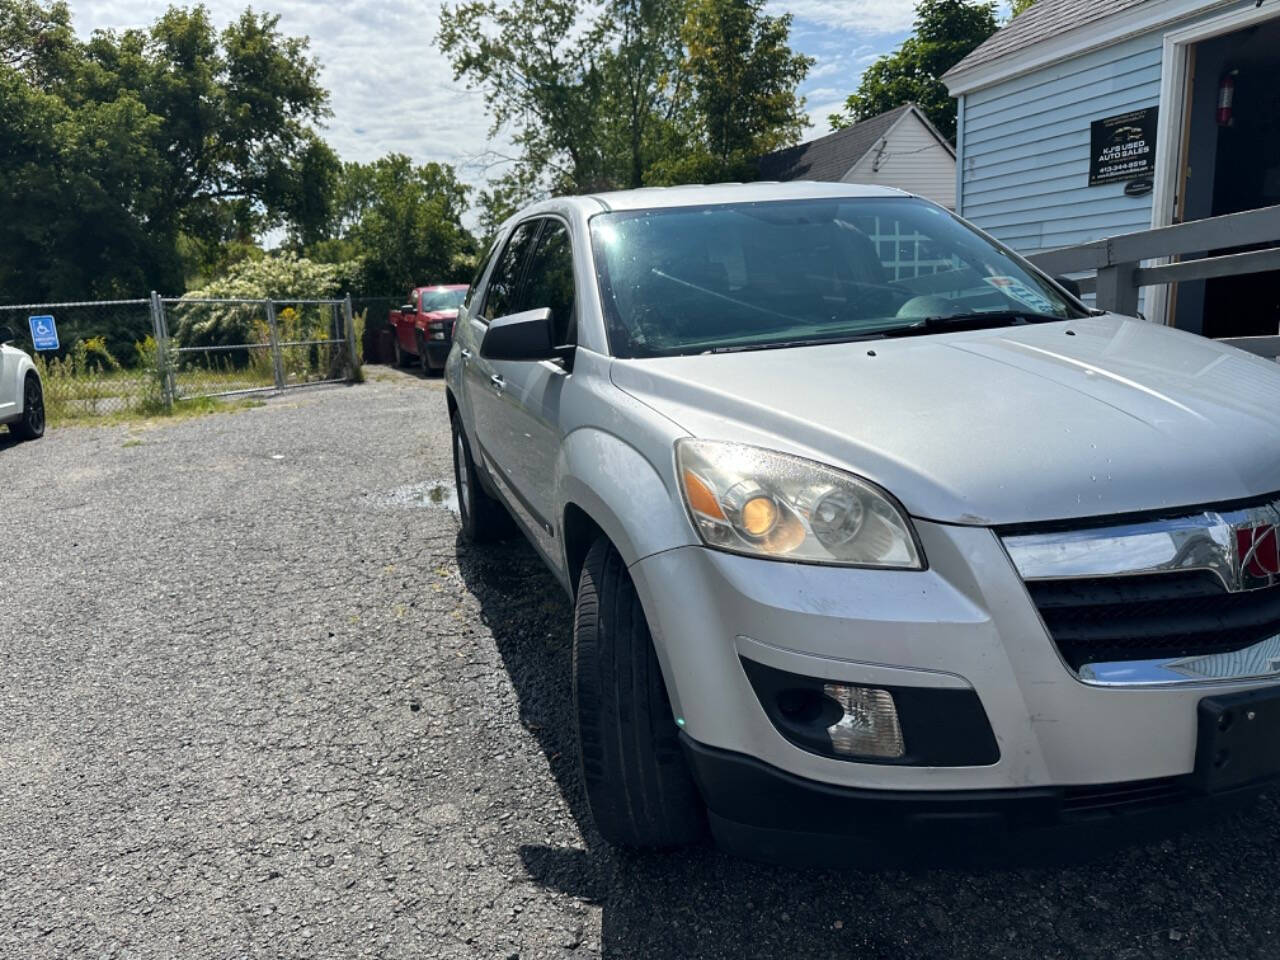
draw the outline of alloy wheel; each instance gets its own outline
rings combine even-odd
[[[45,424],[45,414],[42,391],[38,382],[33,379],[27,379],[24,395],[24,415],[27,427],[32,433],[39,433],[43,431]]]

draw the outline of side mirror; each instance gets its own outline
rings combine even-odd
[[[1082,298],[1081,288],[1078,281],[1064,276],[1054,277],[1055,282],[1078,300]]]
[[[408,304],[405,304],[399,307],[399,312],[404,313],[412,313],[416,312],[414,307],[412,303]]]
[[[11,328],[7,326],[0,326],[0,345],[7,344],[16,340],[16,336]]]
[[[554,343],[550,308],[540,308],[496,318],[490,323],[480,344],[480,353],[483,358],[498,360],[534,362],[559,358],[560,354]]]

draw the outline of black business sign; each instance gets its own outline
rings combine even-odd
[[[1155,155],[1158,108],[1152,107],[1094,121],[1091,126],[1091,149],[1089,179],[1089,186],[1153,177],[1155,170]]]

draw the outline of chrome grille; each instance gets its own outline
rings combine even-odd
[[[1228,593],[1213,575],[1196,572],[1145,576],[1031,581],[1026,585],[1063,659],[1077,672],[1087,663],[1192,658],[1238,651],[1280,634],[1280,587],[1242,593]]]
[[[1064,661],[1086,682],[1113,684],[1169,683],[1250,677],[1280,677],[1280,498],[1271,497],[1147,518],[1119,518],[1074,529],[1005,530],[1001,538]]]

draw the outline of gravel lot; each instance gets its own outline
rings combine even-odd
[[[357,388],[322,388],[273,399],[261,408],[154,426],[62,429],[29,446],[0,437],[0,490],[4,491],[0,603],[0,956],[187,957],[915,957],[1276,957],[1280,917],[1280,819],[1274,798],[1224,824],[1080,866],[1031,869],[803,872],[746,864],[704,849],[668,856],[618,855],[593,836],[577,779],[569,705],[570,605],[522,542],[479,550],[461,546],[451,511],[432,502],[451,467],[442,383],[374,368],[373,381]]]

